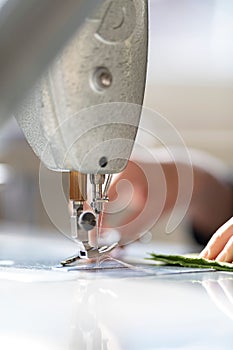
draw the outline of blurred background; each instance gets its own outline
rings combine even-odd
[[[168,119],[181,134],[187,146],[205,151],[221,160],[231,168],[233,168],[233,48],[232,40],[233,36],[233,2],[229,0],[150,0],[149,64],[145,100],[145,106],[153,109]],[[27,143],[13,116],[0,132],[0,222],[28,226],[37,226],[52,230],[55,229],[43,207],[40,196],[38,171],[39,167],[39,161]],[[164,239],[163,235],[159,236],[157,231],[157,238]],[[176,235],[172,236],[177,239]]]
[[[233,32],[233,4],[231,0],[150,0],[150,40],[149,63],[145,105],[151,107],[160,113],[173,123],[175,127],[179,130],[187,145],[207,151],[233,166],[233,46],[232,42]]]

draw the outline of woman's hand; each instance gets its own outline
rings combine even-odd
[[[227,221],[224,225],[220,227],[212,237],[206,247],[201,253],[200,256],[207,259],[214,260],[221,262],[228,262],[232,263],[233,261],[233,216],[231,219]]]
[[[227,220],[232,214],[232,186],[225,181],[220,176],[216,176],[203,167],[193,164],[192,167],[181,160],[168,159],[163,155],[156,151],[154,158],[150,162],[142,158],[136,161],[130,161],[123,172],[115,176],[110,188],[109,193],[110,202],[106,204],[102,222],[101,236],[104,237],[110,231],[114,231],[118,233],[120,237],[120,244],[124,245],[141,237],[143,233],[147,232],[152,228],[162,215],[171,213],[169,220],[174,216],[173,214],[175,210],[181,216],[187,214],[188,219],[190,220],[197,231],[201,233],[204,241],[208,242],[209,239],[219,226]],[[208,156],[205,163],[208,164]]]

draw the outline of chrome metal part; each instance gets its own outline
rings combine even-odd
[[[108,191],[111,183],[112,177],[114,175],[110,174],[108,175],[106,181],[105,180],[105,175],[99,174],[91,174],[90,177],[90,181],[92,185],[92,200],[91,205],[96,214],[100,214],[103,210],[104,203],[108,202]],[[104,189],[103,190],[104,183],[105,185]]]
[[[104,198],[108,198],[108,193],[111,183],[113,176],[112,174],[109,174],[106,181],[105,187],[103,192],[103,196]]]
[[[90,261],[97,260],[101,260],[105,258],[110,252],[118,246],[118,243],[115,243],[110,246],[103,246],[99,248],[95,248],[90,246],[87,242],[82,243],[84,244],[85,250],[80,250],[78,254],[74,256],[68,258],[62,261],[61,260],[61,265],[64,266],[70,265],[84,263],[88,261],[86,260],[92,260]]]
[[[99,214],[103,211],[103,207],[104,203],[108,201],[107,194],[111,183],[112,175],[108,175],[105,182],[105,175],[99,174],[90,174],[90,181],[92,185],[92,201],[91,205],[96,215],[96,216],[91,212],[83,211],[84,207],[84,203],[83,196],[80,197],[80,190],[75,188],[81,184],[77,181],[84,178],[78,173],[76,171],[71,177],[72,182],[71,197],[72,199],[77,198],[83,199],[78,201],[73,200],[73,213],[71,216],[71,227],[72,237],[78,241],[82,245],[82,249],[79,249],[79,253],[75,256],[67,259],[60,264],[64,265],[68,265],[74,263],[80,259],[96,259],[100,257],[114,249],[117,244],[117,242],[110,246],[106,246],[98,247],[98,241],[100,229],[99,224]],[[88,242],[88,231],[91,231],[96,225],[97,237],[96,247],[91,246]],[[104,183],[105,184],[104,191],[103,189]],[[76,196],[73,196],[75,192]]]
[[[103,196],[103,187],[105,180],[105,175],[99,174],[91,174],[90,177],[90,181],[92,185],[92,200],[91,205],[96,214],[100,214],[103,210],[103,204],[109,200]]]
[[[85,242],[88,238],[88,231],[92,230],[96,225],[96,217],[92,212],[88,211],[84,211],[84,204],[87,199],[87,175],[74,171],[70,173],[70,199],[73,205],[73,211],[71,217],[71,232],[72,238],[77,239]]]
[[[78,226],[83,230],[88,232],[89,231],[93,229],[96,225],[96,219],[95,215],[91,212],[87,211],[85,211],[81,213],[78,218]]]
[[[71,232],[72,238],[77,239],[81,241],[86,241],[88,238],[88,231],[93,230],[96,225],[96,218],[94,214],[90,211],[84,211],[83,206],[83,202],[81,202],[73,201],[73,212],[71,216]]]

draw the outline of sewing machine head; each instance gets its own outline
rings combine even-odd
[[[148,16],[147,0],[125,0],[113,1],[105,0],[99,8],[87,18],[84,24],[75,35],[68,44],[20,107],[17,113],[17,118],[24,132],[29,143],[36,153],[47,167],[57,171],[70,171],[70,199],[73,203],[73,213],[71,217],[73,237],[79,241],[80,247],[79,258],[85,258],[90,257],[90,248],[87,244],[88,238],[87,234],[96,224],[98,215],[102,212],[104,203],[108,200],[107,193],[111,179],[111,174],[121,172],[126,166],[131,153],[136,135],[140,117],[145,85],[147,56]],[[92,187],[92,194],[91,205],[94,212],[83,212],[83,206],[87,198],[86,186],[89,179]]]

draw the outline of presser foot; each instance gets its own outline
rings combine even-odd
[[[109,253],[118,246],[117,242],[109,246],[103,246],[99,248],[93,247],[92,247],[86,242],[84,242],[83,245],[85,249],[86,250],[80,250],[78,254],[68,258],[60,262],[62,266],[67,266],[86,263],[89,259],[91,261],[94,260],[101,260]]]

